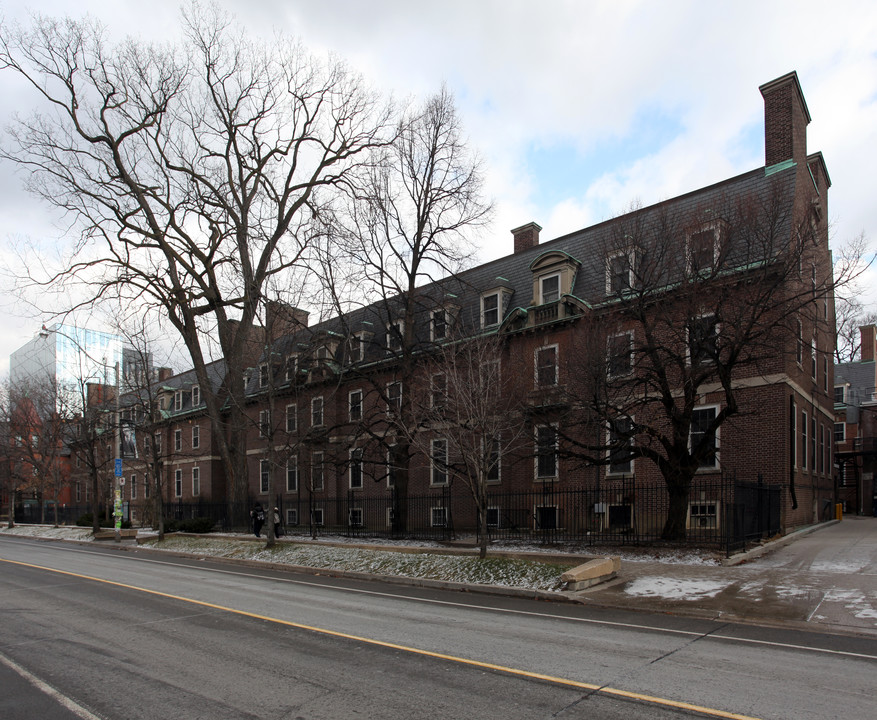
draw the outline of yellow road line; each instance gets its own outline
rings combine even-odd
[[[751,716],[733,713],[684,702],[568,679],[436,652],[303,624],[249,612],[187,597],[175,595],[128,584],[29,563],[0,558],[0,562],[27,567],[141,592],[251,618],[265,621],[315,633],[466,665],[526,678],[539,680],[563,686],[576,688],[653,704],[700,713],[708,716],[730,720],[759,720]]]

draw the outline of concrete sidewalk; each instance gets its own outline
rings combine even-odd
[[[816,528],[759,549],[739,564],[728,566],[716,564],[677,564],[624,559],[618,579],[575,594],[581,603],[637,610],[771,624],[799,625],[816,630],[877,635],[877,518],[846,516],[842,522]]]

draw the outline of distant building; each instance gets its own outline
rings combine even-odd
[[[834,401],[835,413],[834,435],[837,499],[846,513],[872,515],[877,504],[875,496],[874,474],[877,463],[877,360],[877,327],[870,325],[860,328],[861,340],[861,360],[835,365]]]

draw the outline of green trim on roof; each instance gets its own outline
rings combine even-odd
[[[765,168],[765,175],[766,177],[771,175],[785,170],[796,166],[795,160],[791,159],[786,160],[781,162]]]

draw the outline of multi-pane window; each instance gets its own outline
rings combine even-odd
[[[270,410],[261,410],[259,414],[259,429],[261,437],[269,437],[271,431],[270,422]]]
[[[431,485],[443,485],[447,484],[448,478],[448,444],[446,439],[433,439],[431,442]]]
[[[270,461],[263,459],[260,462],[260,466],[259,470],[260,474],[260,493],[264,494],[269,492],[270,478]]]
[[[296,375],[298,363],[298,358],[296,354],[291,354],[286,358],[285,379],[288,383],[294,381]]]
[[[182,470],[178,468],[175,472],[174,490],[174,494],[176,498],[182,497]]]
[[[264,388],[268,386],[269,376],[269,365],[266,363],[259,365],[259,387]]]
[[[834,404],[845,404],[845,386],[841,385],[834,387]]]
[[[298,512],[297,508],[286,508],[286,525],[291,527],[298,525]]]
[[[800,319],[796,318],[795,322],[796,336],[796,361],[798,365],[802,365],[803,359],[803,327]]]
[[[808,446],[808,441],[807,437],[808,429],[808,416],[807,412],[802,410],[801,417],[801,429],[802,451],[802,469],[807,470]]]
[[[498,483],[501,479],[501,447],[499,439],[494,438],[489,444],[487,459],[487,466],[486,481],[492,483]]]
[[[200,387],[197,385],[192,386],[192,406],[195,407],[201,404],[201,400]]]
[[[557,442],[557,431],[555,427],[551,425],[541,425],[536,428],[536,475],[537,479],[557,478],[558,473]]]
[[[133,500],[137,498],[137,478],[136,474],[131,474],[129,479],[130,483],[130,498]]]
[[[834,442],[839,443],[845,442],[846,438],[846,424],[842,422],[838,423],[834,423]]]
[[[632,370],[632,333],[623,333],[618,335],[610,336],[607,343],[608,367],[608,373],[610,377],[619,377],[629,374]]]
[[[718,326],[714,314],[698,316],[690,321],[688,329],[689,353],[690,362],[694,365],[699,365],[716,361],[718,352]]]
[[[609,257],[607,261],[607,294],[620,294],[630,289],[632,285],[632,265],[628,253],[619,253]]]
[[[716,429],[712,427],[717,415],[717,409],[713,407],[693,409],[690,430],[690,445],[692,453],[702,449],[703,453],[699,462],[699,468],[714,468],[718,466],[718,441]]]
[[[351,527],[362,527],[363,523],[363,512],[362,508],[350,508],[348,518],[350,528]]]
[[[447,311],[444,309],[433,310],[431,317],[431,337],[433,341],[441,340],[447,337]]]
[[[487,327],[498,324],[500,320],[500,293],[492,293],[481,298],[481,309],[482,327]]]
[[[541,304],[545,304],[557,301],[560,295],[560,274],[555,274],[540,278],[539,282],[541,299]]]
[[[198,449],[200,446],[200,426],[195,424],[192,428],[191,444],[193,449]]]
[[[360,421],[363,416],[363,395],[362,390],[359,389],[349,392],[349,420],[352,422]]]
[[[349,469],[349,485],[351,489],[359,489],[363,487],[363,453],[361,448],[354,448],[350,450]]]
[[[388,323],[387,330],[387,348],[391,351],[400,351],[402,348],[404,336],[404,321],[399,320]]]
[[[694,274],[709,272],[713,266],[715,258],[715,232],[711,229],[693,233],[689,239],[689,263],[690,271]]]
[[[312,398],[311,405],[311,412],[312,416],[311,421],[312,426],[322,426],[324,423],[324,403],[322,395],[321,397]]]
[[[817,460],[817,421],[815,416],[811,416],[811,462],[810,466],[812,471],[814,472],[818,471]]]
[[[817,378],[817,355],[816,342],[815,338],[811,340],[811,375],[814,382]]]
[[[823,391],[827,393],[828,389],[828,378],[829,374],[828,369],[828,359],[825,357],[823,357]]]
[[[313,508],[310,513],[311,521],[314,526],[324,526],[324,512],[323,508]]]
[[[182,433],[181,429],[176,429],[174,432],[174,449],[178,452],[182,450]]]
[[[630,474],[633,469],[632,449],[633,445],[632,424],[630,418],[616,418],[609,426],[608,434],[609,456],[609,464],[608,469],[609,473]]]
[[[193,467],[192,472],[192,494],[196,497],[200,495],[200,468],[196,467]]]
[[[311,489],[315,491],[324,489],[324,454],[321,450],[312,454],[311,471]]]
[[[536,383],[537,387],[546,387],[556,385],[558,381],[557,361],[558,357],[558,350],[556,345],[537,349],[535,354],[536,372]]]
[[[447,509],[443,507],[435,507],[431,509],[431,527],[447,527]]]
[[[293,456],[287,459],[286,468],[286,488],[287,492],[298,492],[298,475],[297,456]]]
[[[289,433],[293,433],[297,431],[297,404],[290,404],[286,406],[285,421],[286,431]]]
[[[179,390],[174,393],[174,410],[179,412],[182,408],[183,404],[183,392]]]
[[[402,396],[402,382],[394,382],[387,385],[387,391],[388,413],[393,414],[397,414],[401,412]]]

